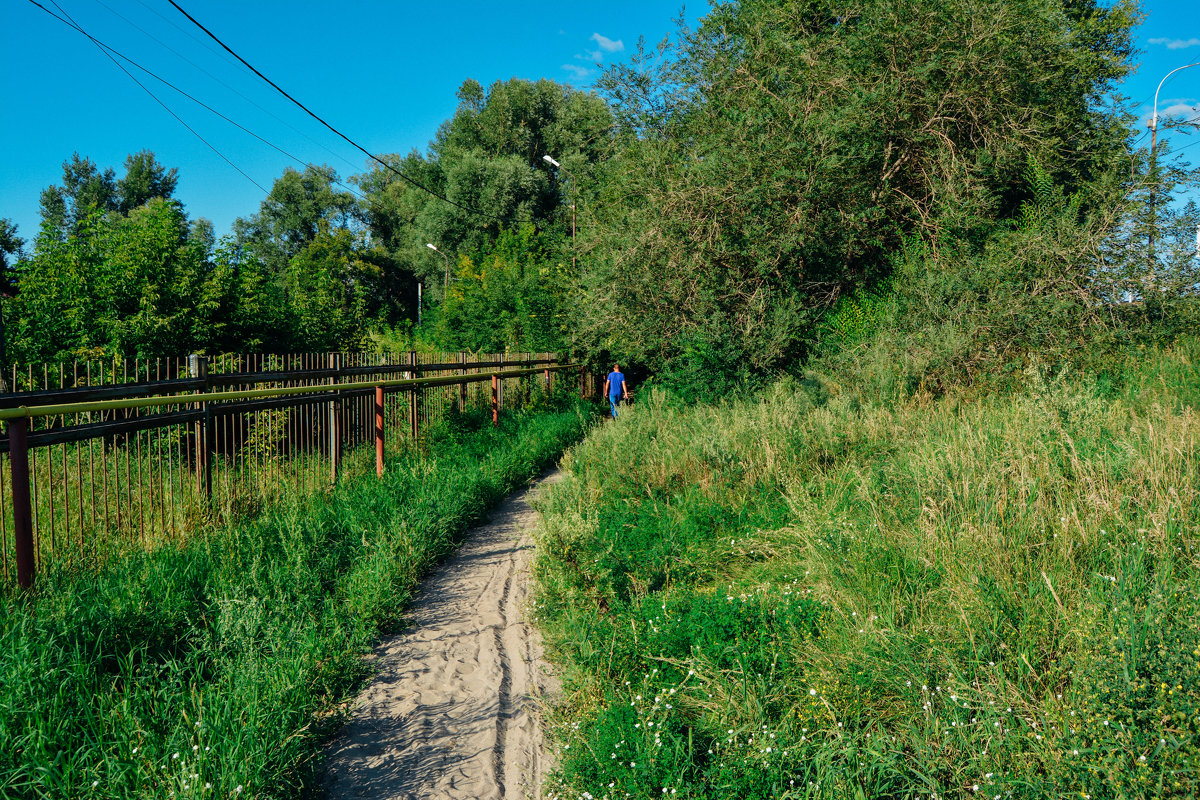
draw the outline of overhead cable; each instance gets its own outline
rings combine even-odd
[[[259,189],[265,194],[270,193],[265,188],[239,167],[186,122],[131,73],[118,61],[93,37],[73,22],[63,18],[51,11],[36,0],[28,0],[33,4],[51,16],[78,31],[89,38],[105,56],[109,58],[112,62],[157,103],[198,139],[208,147],[230,166]],[[67,13],[54,3],[64,15]]]
[[[503,222],[501,218],[483,211],[465,206],[438,193],[412,178],[381,159],[333,126],[279,86],[243,58],[206,27],[193,17],[174,0],[168,0],[178,11],[256,75],[293,103],[335,134],[376,162],[408,183],[432,196],[466,212]]]
[[[52,16],[88,38],[123,71],[175,117],[179,119],[165,104],[113,59],[114,55],[118,57],[237,128],[264,144],[303,166],[314,167],[314,165],[280,147],[195,97],[189,93],[103,42],[92,36],[71,18],[65,19],[48,10],[34,0],[29,0]],[[184,125],[228,163],[246,177],[266,194],[270,193],[240,169],[192,129],[180,120]],[[334,180],[335,184],[362,200],[366,198],[344,183]],[[55,6],[62,10],[55,0],[51,0]]]
[[[261,111],[331,155],[355,169],[359,166],[342,155],[314,139],[279,117],[201,66],[125,16],[102,0],[93,0],[98,4],[123,21],[192,67]],[[237,64],[228,55],[218,50],[209,42],[201,40],[189,30],[186,30],[154,9],[141,4],[154,13],[177,30],[223,60],[231,64]],[[126,60],[160,80],[158,76],[126,58]]]

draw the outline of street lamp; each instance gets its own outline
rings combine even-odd
[[[576,188],[577,180],[574,175],[557,161],[549,155],[543,155],[543,161],[567,174],[571,180],[572,194],[572,201],[571,205],[572,217],[572,261],[573,269],[576,269],[576,207],[577,197]]]
[[[1154,242],[1156,226],[1156,160],[1157,126],[1158,121],[1157,104],[1160,90],[1162,86],[1170,76],[1182,70],[1192,67],[1200,66],[1200,62],[1195,62],[1177,68],[1167,73],[1159,83],[1155,93],[1152,119],[1148,125],[1152,133],[1151,148],[1151,166],[1150,209],[1151,215],[1149,235],[1148,260],[1151,272],[1151,281],[1153,281],[1154,263]]]
[[[444,258],[445,262],[444,293],[444,299],[448,292],[449,259],[447,255],[441,251],[432,243],[427,243],[426,246],[430,249],[436,252]]]

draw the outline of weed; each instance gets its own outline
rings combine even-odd
[[[564,750],[553,790],[559,797],[656,798],[1055,797],[1195,797],[1200,753],[1200,639],[1196,633],[1200,507],[1195,342],[1096,379],[1032,369],[1020,393],[967,398],[951,395],[885,407],[836,385],[784,382],[756,396],[688,408],[651,394],[616,424],[596,429],[566,456],[567,476],[544,500],[537,571],[541,622],[569,686],[554,729]]]
[[[367,675],[363,657],[380,630],[396,627],[421,575],[455,546],[460,535],[505,493],[536,475],[584,430],[586,418],[577,408],[534,414],[507,414],[497,430],[483,413],[465,415],[429,432],[425,450],[410,447],[390,455],[382,482],[372,475],[348,479],[329,494],[287,500],[252,520],[147,551],[124,552],[102,560],[96,571],[51,570],[29,602],[13,596],[0,599],[0,796],[7,798],[171,797],[295,797],[316,787],[318,747],[340,721],[345,703]],[[371,452],[351,455],[369,463]]]

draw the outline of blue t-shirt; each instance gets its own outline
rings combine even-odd
[[[623,373],[614,371],[608,375],[609,387],[609,397],[615,397],[620,396],[623,392],[625,379]]]

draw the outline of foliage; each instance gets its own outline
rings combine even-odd
[[[1124,364],[1115,381],[1031,369],[1025,391],[973,400],[960,394],[882,403],[834,384],[785,380],[754,397],[686,408],[653,394],[567,453],[565,479],[544,499],[537,571],[539,616],[569,689],[558,711],[559,796],[690,797],[1047,797],[1136,798],[1193,796],[1200,743],[1195,616],[1200,519],[1196,449],[1200,385],[1193,370],[1200,346],[1191,339],[1168,352],[1148,350]]]
[[[403,290],[354,224],[354,198],[333,188],[338,176],[326,167],[284,172],[258,214],[238,225],[238,236],[217,242],[207,220],[189,220],[180,202],[169,198],[176,185],[176,171],[163,168],[148,151],[129,156],[122,180],[76,156],[64,166],[64,188],[50,187],[59,211],[47,212],[33,250],[5,274],[15,275],[17,295],[5,303],[6,359],[26,361],[69,359],[82,352],[145,357],[193,352],[359,348],[371,326],[395,319],[404,309]],[[20,252],[19,240],[14,239],[7,252]]]
[[[5,321],[12,332],[9,351],[16,359],[34,361],[70,357],[73,352],[98,349],[116,353],[163,353],[193,346],[194,304],[207,278],[206,254],[188,239],[187,220],[179,203],[159,198],[133,210],[128,216],[94,213],[76,222],[74,230],[63,239],[44,228],[36,243],[34,256],[21,264],[19,294],[10,301]]]
[[[6,798],[307,796],[319,783],[315,768],[322,743],[365,676],[363,657],[381,631],[396,624],[421,575],[453,548],[462,532],[507,492],[534,477],[583,431],[584,419],[576,410],[559,410],[539,415],[506,415],[497,430],[479,413],[430,432],[427,453],[412,447],[390,456],[383,481],[371,477],[344,483],[327,496],[296,498],[250,522],[210,532],[191,541],[116,558],[97,573],[48,575],[35,598],[0,597],[0,794]]]
[[[427,155],[383,156],[393,168],[458,205],[446,204],[381,167],[354,179],[368,196],[363,211],[377,243],[402,267],[424,280],[431,297],[441,296],[444,262],[426,247],[430,242],[454,258],[489,251],[504,232],[530,226],[544,234],[548,229],[569,230],[571,193],[578,194],[579,186],[570,186],[568,174],[555,171],[542,158],[547,154],[557,159],[578,181],[589,182],[606,149],[613,121],[601,98],[549,80],[530,81],[515,79],[497,82],[486,90],[475,80],[466,81],[458,91],[459,105],[453,117],[442,125]],[[556,240],[561,249],[562,241],[549,236],[542,246]]]
[[[438,312],[434,333],[436,340],[449,348],[485,352],[501,352],[508,348],[536,352],[559,351],[567,339],[566,315],[569,300],[574,296],[569,265],[565,264],[556,236],[536,233],[528,224],[518,232],[502,231],[494,243],[478,255],[478,261],[466,255],[461,256],[453,277],[453,284]]]
[[[594,220],[588,220],[590,312],[578,319],[584,344],[659,368],[682,355],[701,329],[720,329],[752,373],[770,372],[802,357],[824,312],[842,295],[878,290],[892,273],[893,257],[907,237],[968,254],[1016,218],[1028,196],[1023,176],[1032,155],[1067,193],[1100,180],[1127,161],[1125,119],[1095,102],[1129,69],[1134,6],[1018,0],[978,2],[869,2],[845,9],[820,0],[719,2],[696,31],[684,31],[650,78],[620,66],[599,84],[628,128],[608,166]],[[1087,195],[1088,211],[1108,198]],[[616,317],[615,328],[596,322]]]

